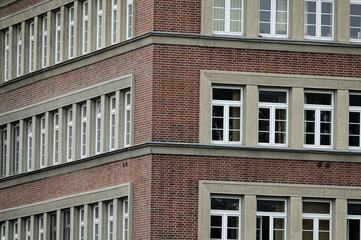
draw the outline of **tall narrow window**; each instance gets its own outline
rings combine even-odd
[[[127,26],[126,33],[127,39],[132,37],[133,21],[133,0],[127,0],[127,11],[126,18],[127,16],[126,25]]]
[[[22,49],[22,29],[23,28],[19,27],[17,29],[17,60],[16,59],[17,63],[17,76],[20,76],[21,74],[21,67],[22,69],[21,61],[22,57],[21,53]]]
[[[93,209],[93,240],[98,240],[99,238],[98,239],[99,235],[98,237],[99,231],[99,210],[98,206],[94,206]]]
[[[16,219],[13,223],[13,240],[17,240],[19,239],[19,235],[18,222]]]
[[[240,229],[241,211],[240,200],[239,198],[217,197],[211,197],[210,224],[210,238],[213,239],[227,240],[230,239],[240,239]]]
[[[349,240],[360,239],[361,235],[361,206],[360,202],[349,202],[348,205],[347,226],[348,224],[347,231],[347,240]]]
[[[57,113],[56,112],[53,116],[53,125],[54,123],[53,130],[53,164],[57,164],[58,163],[59,149],[59,114]]]
[[[115,129],[116,125],[115,121],[116,115],[115,117],[116,111],[116,96],[111,96],[110,99],[110,112],[109,110],[110,118],[109,116],[110,122],[110,129],[109,127],[110,133],[110,150],[116,149],[115,148]]]
[[[83,41],[82,48],[83,54],[87,53],[88,45],[88,1],[84,1],[83,4],[83,24],[82,37]]]
[[[263,144],[270,145],[278,145],[283,146],[287,145],[287,135],[288,95],[288,91],[259,90],[258,119],[258,142],[261,146]]]
[[[69,51],[68,53],[69,59],[74,57],[74,7],[70,7],[69,10],[69,34],[68,32],[69,38]]]
[[[114,216],[113,211],[113,203],[109,203],[108,206],[108,228],[107,237],[108,235],[107,239],[109,240],[113,240],[113,223],[114,219],[113,214]]]
[[[63,240],[70,240],[70,210],[67,210],[63,212]]]
[[[9,31],[8,31],[6,32],[5,33],[5,39],[4,44],[5,44],[4,48],[5,52],[4,59],[4,81],[8,81],[9,79],[9,60],[10,52],[9,35]]]
[[[242,97],[242,89],[240,88],[214,87],[212,93],[213,94],[212,99],[212,143],[234,143],[241,144],[241,129]]]
[[[213,0],[213,34],[228,34],[241,35],[242,33],[243,5],[243,0]]]
[[[360,125],[361,127],[361,95],[359,94],[350,94],[349,99],[349,147],[352,148],[359,148],[361,147],[361,143],[360,139],[361,135],[360,129],[361,130]]]
[[[46,132],[45,125],[45,117],[41,117],[40,120],[40,168],[46,167],[45,166],[45,144],[46,146],[45,137]]]
[[[13,131],[14,129],[13,138],[14,142],[13,153],[13,171],[14,173],[18,173],[19,169],[19,155],[20,145],[19,128],[19,124],[15,125]]]
[[[1,240],[6,240],[6,226],[4,222],[3,225],[2,223],[0,227],[1,233]]]
[[[86,131],[87,125],[87,108],[86,104],[83,104],[81,107],[81,157],[85,157],[86,155],[86,145],[87,129]]]
[[[99,100],[97,100],[95,104],[96,110],[96,116],[95,133],[95,154],[100,153],[101,137],[101,101]]]
[[[81,208],[79,211],[79,240],[84,240],[85,231],[84,212],[84,208]]]
[[[31,219],[29,218],[27,218],[25,222],[25,228],[26,236],[26,240],[30,240],[31,238]]]
[[[54,214],[50,214],[50,230],[49,228],[50,232],[50,240],[56,240],[56,234],[57,224],[56,217],[56,213],[52,213]]]
[[[38,240],[44,240],[44,220],[43,216],[40,216],[38,220],[39,221],[38,224],[39,237]]]
[[[288,25],[288,0],[260,0],[259,19],[259,33],[261,36],[282,37],[287,37]]]
[[[27,171],[31,171],[32,169],[32,148],[33,130],[32,122],[30,119],[27,124]]]
[[[259,240],[265,239],[282,240],[286,239],[286,215],[287,217],[286,210],[287,208],[285,200],[269,199],[258,199],[257,202],[257,216],[256,235],[256,239]]]
[[[125,132],[124,130],[125,135],[124,144],[125,146],[129,146],[131,142],[131,96],[130,92],[126,92],[125,95]]]
[[[67,161],[71,161],[72,159],[72,135],[73,117],[73,113],[71,107],[67,112]]]
[[[333,93],[309,92],[305,92],[304,107],[304,146],[309,147],[331,147],[333,142],[332,138],[333,120]]]
[[[47,65],[47,17],[43,17],[42,22],[42,67],[46,67]]]
[[[351,0],[350,9],[350,40],[353,41],[361,41],[361,2],[353,0]]]
[[[318,39],[332,40],[334,31],[333,24],[334,0],[305,0],[304,20],[305,24],[305,38]]]
[[[111,40],[112,44],[116,43],[117,39],[116,40],[117,34],[117,0],[112,0],[112,7],[111,24]]]
[[[102,0],[97,0],[97,49],[101,48],[102,46],[102,13],[103,15],[102,8]]]
[[[1,143],[2,147],[1,164],[1,176],[6,176],[6,170],[7,164],[6,166],[7,160],[7,131],[5,127],[1,132],[1,138],[2,142]]]
[[[331,201],[313,201],[303,201],[302,225],[302,240],[330,240],[331,238],[332,215],[331,212]]]
[[[29,25],[29,72],[32,72],[34,69],[34,22],[32,21]]]
[[[128,200],[124,200],[123,203],[123,231],[122,229],[123,235],[123,240],[128,240],[129,221],[129,217],[128,204]]]
[[[55,63],[58,63],[60,60],[60,37],[61,31],[60,16],[60,11],[57,11],[55,14],[55,27],[56,25],[55,32]]]

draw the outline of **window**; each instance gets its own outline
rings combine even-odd
[[[21,67],[22,69],[21,61],[22,57],[21,53],[22,49],[22,29],[23,28],[19,27],[17,29],[17,58],[16,62],[17,70],[16,69],[17,76],[20,76],[21,74]]]
[[[214,87],[213,87],[212,92],[212,143],[241,143],[241,126],[242,118],[241,120],[242,106],[242,88]]]
[[[39,223],[38,227],[39,235],[39,239],[37,240],[43,240],[44,238],[44,220],[43,216],[40,216],[38,220],[39,221],[38,225]]]
[[[74,57],[74,7],[70,7],[69,10],[69,30],[68,28],[69,34],[68,32],[69,38],[69,51],[68,53],[69,59]]]
[[[30,119],[27,123],[27,171],[31,171],[32,167],[32,148],[33,130],[32,122]]]
[[[1,132],[2,136],[1,138],[2,140],[2,147],[1,164],[1,176],[6,176],[6,172],[7,154],[7,131],[5,127]]]
[[[116,149],[115,148],[115,141],[116,121],[116,96],[111,96],[110,99],[110,109],[109,113],[110,115],[109,120],[110,118],[110,125],[109,123],[110,129],[109,127],[110,133],[110,150]]]
[[[349,147],[352,148],[359,148],[361,147],[360,138],[360,128],[361,120],[360,122],[361,108],[361,95],[357,94],[350,94],[349,99]]]
[[[59,147],[59,114],[57,113],[56,112],[53,116],[53,122],[54,126],[53,131],[53,164],[57,164],[58,163]]]
[[[123,240],[128,240],[129,220],[128,204],[128,200],[124,200],[123,203],[123,231],[122,229],[123,235]]]
[[[9,31],[8,31],[6,32],[5,33],[5,38],[4,45],[5,43],[4,50],[5,48],[4,61],[4,81],[10,80],[9,79],[9,60],[10,52],[9,35]]]
[[[55,22],[56,26],[55,33],[55,63],[58,63],[60,60],[60,35],[61,31],[60,16],[60,11],[57,11],[55,14]]]
[[[305,38],[315,39],[319,39],[332,40],[334,31],[333,26],[333,17],[334,7],[333,0],[305,0],[305,17],[304,15],[305,21]]]
[[[230,239],[240,239],[240,223],[241,217],[240,198],[220,197],[211,197],[211,205],[210,216],[211,220],[210,227],[210,238],[213,239],[227,240]]]
[[[230,34],[241,35],[243,30],[242,26],[243,12],[243,0],[213,0],[213,34]]]
[[[54,214],[50,214],[50,240],[56,240],[56,227],[57,223],[56,218],[56,213],[52,213]]]
[[[96,115],[95,138],[95,154],[100,153],[101,133],[101,101],[99,100],[97,100],[95,104],[96,110]]]
[[[113,238],[113,223],[114,219],[113,212],[113,203],[108,203],[108,232],[107,236],[108,235],[107,239],[110,240],[114,239]]]
[[[268,36],[277,37],[275,36],[283,37],[287,37],[288,31],[288,0],[260,0],[259,19],[259,34],[262,36]]]
[[[331,147],[333,142],[332,138],[333,126],[333,94],[324,92],[305,92],[304,107],[304,146],[309,147]]]
[[[86,139],[87,131],[86,127],[87,123],[87,108],[86,104],[82,104],[84,105],[81,105],[81,157],[85,157],[86,155]]]
[[[353,41],[360,41],[361,39],[361,2],[351,0],[350,9],[350,40]]]
[[[82,33],[83,37],[83,54],[87,53],[88,45],[88,1],[84,1],[83,4],[83,29]]]
[[[4,222],[3,225],[2,223],[0,227],[1,233],[1,240],[6,240],[6,226]]]
[[[32,21],[29,25],[29,72],[32,72],[34,69],[34,22]]]
[[[42,22],[42,67],[46,67],[47,65],[47,17],[43,17]]]
[[[257,214],[256,237],[257,240],[267,239],[274,240],[281,240],[286,239],[286,210],[287,208],[285,200],[274,199],[257,199]]]
[[[117,42],[117,0],[112,0],[112,7],[111,24],[111,43],[113,44]]]
[[[288,103],[288,91],[261,90],[259,91],[258,118],[258,144],[276,145],[287,146],[287,135]]]
[[[17,123],[14,127],[13,138],[14,143],[13,148],[13,171],[14,173],[18,173],[19,169],[19,155],[20,145],[19,130],[19,126]]]
[[[127,39],[132,37],[133,21],[133,0],[127,0],[127,18],[126,23],[127,21],[126,27],[127,25],[126,33]]]
[[[63,213],[63,240],[70,240],[70,210],[65,210]]]
[[[67,110],[67,161],[71,161],[72,159],[72,128],[73,124],[72,119],[73,117],[72,110],[71,108]]]
[[[331,240],[331,230],[332,222],[331,224],[332,219],[331,214],[331,201],[313,201],[303,201],[302,227],[302,240]]]
[[[84,233],[85,235],[84,229],[85,231],[84,226],[85,226],[84,223],[85,225],[84,218],[84,208],[81,208],[79,211],[79,240],[84,240]]]
[[[18,235],[19,231],[18,226],[18,222],[16,219],[13,223],[13,240],[18,240],[19,238],[19,233]]]
[[[26,240],[30,240],[31,238],[31,219],[29,218],[27,218],[25,222],[26,238]]]
[[[40,168],[46,167],[45,166],[45,148],[46,140],[45,138],[46,130],[45,121],[46,123],[45,117],[41,117],[40,120]]]
[[[357,202],[349,202],[348,205],[347,226],[348,224],[347,231],[347,240],[349,240],[360,239],[361,235],[361,204]]]
[[[97,49],[98,49],[102,47],[102,0],[97,0]]]
[[[99,210],[98,206],[94,206],[93,209],[93,240],[98,240],[99,224]]]
[[[124,142],[125,147],[130,145],[131,137],[131,96],[130,92],[126,92],[125,95],[125,142]]]

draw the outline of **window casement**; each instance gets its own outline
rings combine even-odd
[[[99,100],[98,99],[95,103],[95,110],[96,108],[95,117],[95,152],[96,154],[100,153],[101,141],[101,101]]]
[[[351,0],[350,5],[350,41],[354,41],[358,42],[361,41],[361,2],[359,1],[353,1]]]
[[[123,227],[122,232],[123,240],[128,240],[129,222],[129,217],[128,204],[128,200],[124,200],[123,203]]]
[[[86,104],[82,104],[81,107],[81,157],[85,157],[86,155],[86,148],[87,144],[86,140],[87,136],[87,106]]]
[[[126,20],[126,38],[128,39],[132,37],[133,25],[133,0],[127,0]]]
[[[5,52],[4,57],[4,81],[8,81],[9,79],[9,63],[10,49],[10,45],[9,41],[10,41],[9,35],[9,31],[6,31],[4,37],[4,48]]]
[[[47,18],[46,16],[42,18],[42,67],[46,67],[47,65],[47,38],[48,34],[47,25]]]
[[[84,208],[80,208],[79,211],[79,240],[84,240],[85,232],[85,227],[84,212]]]
[[[39,235],[38,236],[38,240],[44,240],[44,218],[43,216],[39,216],[38,221],[38,231]]]
[[[22,49],[22,27],[20,26],[21,27],[17,27],[16,33],[17,37],[17,42],[16,59],[16,72],[17,76],[20,76],[21,74],[22,65],[21,63],[22,57],[21,53]]]
[[[110,96],[109,101],[109,122],[110,120],[109,126],[109,130],[110,142],[109,146],[110,150],[114,150],[115,149],[116,133],[115,135],[116,129],[116,96],[114,95],[112,96]]]
[[[113,44],[117,42],[117,5],[118,7],[117,2],[119,0],[112,0],[111,24],[111,43]]]
[[[102,19],[103,15],[102,6],[102,0],[97,0],[97,35],[96,39],[97,39],[96,43],[97,45],[97,49],[101,48],[102,46]]]
[[[361,233],[361,203],[359,202],[350,202],[348,203],[347,216],[347,240],[360,239]]]
[[[213,0],[213,33],[216,34],[239,35],[242,35],[243,29],[243,0]]]
[[[5,128],[4,127],[1,131],[1,148],[2,146],[1,153],[1,176],[6,176],[6,175],[7,169],[6,171],[7,165],[7,143],[8,145],[7,138],[7,129]]]
[[[331,148],[333,144],[333,104],[333,93],[327,92],[318,92],[306,91],[304,94],[304,147],[318,147]]]
[[[19,124],[16,124],[13,128],[13,173],[18,173],[19,169],[19,162],[20,140],[20,133]]]
[[[305,39],[314,39],[329,40],[333,40],[334,32],[334,0],[305,0],[304,18],[305,28]]]
[[[113,240],[113,235],[114,229],[113,231],[114,224],[114,220],[113,207],[113,203],[108,203],[107,212],[108,212],[107,216],[108,214],[108,222],[107,226],[108,226],[107,236],[107,240]]]
[[[24,239],[29,240],[31,239],[31,219],[29,218],[28,217],[25,221],[25,232],[26,238]]]
[[[349,147],[350,149],[354,148],[358,149],[361,148],[361,135],[360,131],[361,121],[361,94],[353,94],[353,93],[349,95]]]
[[[240,232],[241,216],[241,199],[238,197],[215,196],[211,197],[210,222],[210,238],[213,239],[227,240],[230,239],[240,239],[241,231]]]
[[[19,240],[19,233],[18,224],[18,220],[15,220],[13,223],[13,240]]]
[[[60,11],[57,11],[55,14],[55,63],[61,62],[60,61],[60,42],[61,36],[60,38],[61,32],[61,26],[60,22],[61,20],[61,16]]]
[[[70,210],[65,210],[63,213],[63,240],[70,240]]]
[[[34,70],[34,46],[35,48],[34,41],[35,41],[34,34],[35,27],[34,26],[34,21],[31,21],[29,25],[29,72],[35,71]]]
[[[6,227],[5,223],[4,223],[0,225],[1,236],[1,240],[6,240]]]
[[[33,125],[31,120],[30,119],[27,123],[27,152],[26,150],[27,158],[27,171],[31,171],[32,169],[32,151],[33,145],[32,147],[33,131]]]
[[[267,37],[267,36],[272,37],[288,37],[288,9],[289,7],[288,0],[260,0],[259,17],[259,35]]]
[[[44,116],[40,118],[40,153],[40,168],[46,167],[45,166],[45,151],[46,141],[45,137],[46,131],[46,120],[45,116]]]
[[[99,238],[99,208],[97,205],[93,207],[93,240],[98,240]]]
[[[331,211],[332,207],[331,201],[313,200],[303,200],[302,225],[302,240],[331,240],[332,213]]]
[[[212,130],[212,143],[230,143],[241,144],[242,140],[242,88],[232,87],[212,87]]]
[[[257,214],[256,235],[256,239],[259,240],[265,239],[274,240],[285,240],[287,235],[286,232],[286,225],[287,221],[286,219],[287,215],[286,211],[287,207],[287,203],[286,200],[280,199],[264,199],[260,198],[262,199],[257,199]]]
[[[72,150],[73,126],[73,113],[71,108],[70,107],[67,111],[67,136],[66,140],[67,144],[67,161],[71,161],[72,159]]]
[[[70,7],[69,10],[69,23],[68,32],[69,40],[68,47],[69,45],[68,54],[69,59],[73,58],[74,56],[74,7]]]
[[[56,240],[57,226],[57,217],[56,213],[53,213],[49,215],[50,221],[50,240]]]
[[[273,90],[263,89],[259,91],[258,116],[258,145],[268,145],[287,146],[288,112],[288,91],[284,90]]]
[[[83,54],[87,53],[88,51],[88,1],[84,1],[83,4],[83,21],[82,26],[83,24],[82,33],[82,50]]]
[[[53,163],[54,165],[58,164],[59,160],[59,115],[58,113],[54,113],[53,118],[53,154]]]
[[[129,91],[125,93],[125,113],[124,120],[125,118],[124,125],[125,123],[124,140],[124,145],[125,147],[130,146],[131,142],[131,95],[130,91]]]

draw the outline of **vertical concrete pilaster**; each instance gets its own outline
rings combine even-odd
[[[302,198],[300,197],[290,197],[288,207],[289,214],[288,215],[289,217],[287,222],[289,231],[288,230],[287,239],[298,240],[302,240]]]
[[[243,232],[242,233],[242,239],[252,240],[256,240],[256,218],[257,200],[256,195],[245,195],[242,202],[242,212],[241,216],[242,220],[241,220]]]
[[[336,93],[334,107],[335,105],[334,117],[334,128],[333,126],[334,134],[334,149],[341,150],[347,150],[348,148],[348,131],[349,109],[349,91],[347,90],[337,90]]]
[[[243,13],[244,25],[244,36],[249,37],[258,37],[258,28],[259,8],[259,1],[257,0],[244,0],[244,9]]]
[[[336,42],[339,42],[348,43],[350,38],[350,0],[340,0],[338,1],[334,1],[334,10],[335,8],[334,15],[334,38]]]
[[[243,130],[244,134],[243,138],[244,140],[244,144],[248,146],[256,146],[257,144],[257,117],[258,119],[257,113],[259,112],[254,110],[258,108],[257,104],[258,102],[258,86],[251,85],[247,85],[245,88],[244,99],[244,108],[243,112],[244,119]]]
[[[332,239],[337,240],[343,240],[347,239],[347,199],[343,199],[337,198],[333,201],[333,213],[332,220],[333,218],[332,227]]]
[[[289,146],[292,148],[302,148],[303,146],[303,107],[304,97],[303,88],[293,87],[291,92],[290,95],[290,100],[291,98],[289,109],[289,130],[291,129],[292,131],[288,131],[289,133]]]

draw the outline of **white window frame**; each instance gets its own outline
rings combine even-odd
[[[14,143],[13,148],[13,173],[18,173],[19,171],[19,167],[20,155],[19,157],[20,149],[20,129],[19,124],[15,124],[13,128],[13,139]]]
[[[39,153],[40,159],[40,168],[46,167],[45,166],[45,158],[46,138],[46,120],[45,116],[44,116],[40,118],[40,149]]]
[[[269,135],[269,143],[267,143],[259,142],[258,135],[259,131],[259,116],[257,116],[258,120],[257,123],[258,127],[257,138],[258,145],[265,145],[269,146],[270,145],[274,146],[287,147],[288,145],[288,127],[289,113],[288,109],[289,103],[289,91],[285,89],[276,89],[260,88],[258,92],[262,91],[277,92],[285,92],[287,96],[286,99],[286,103],[280,103],[262,102],[258,101],[258,110],[261,108],[265,108],[269,109],[270,113],[270,117],[269,122],[270,126]],[[285,143],[275,143],[275,135],[276,131],[275,126],[276,118],[275,120],[276,113],[276,109],[285,109],[286,111],[286,133],[285,139],[286,139]]]
[[[107,213],[108,217],[108,225],[107,223],[108,228],[107,233],[107,239],[109,240],[113,240],[114,236],[114,207],[112,202],[110,203],[108,203]],[[112,228],[110,227],[111,225],[112,227]]]
[[[88,1],[84,1],[83,4],[83,16],[82,33],[82,50],[83,54],[87,53],[88,51],[88,30],[89,26],[88,22],[89,12],[88,5]]]
[[[47,66],[47,34],[48,36],[47,16],[44,16],[42,19],[42,66],[43,68]]]
[[[302,211],[302,221],[303,223],[303,219],[309,219],[313,220],[313,226],[314,228],[312,232],[313,232],[313,240],[317,240],[320,238],[318,237],[319,231],[319,220],[329,220],[330,226],[329,236],[329,240],[333,239],[332,238],[332,201],[328,200],[315,200],[311,199],[309,200],[303,200],[302,205],[304,201],[305,202],[317,202],[330,203],[330,214],[310,213],[303,213]],[[303,232],[303,224],[301,228],[302,234]]]
[[[349,235],[349,220],[358,220],[360,223],[360,233],[358,234],[361,234],[361,215],[351,215],[347,214],[347,240],[350,240]],[[361,202],[358,202],[350,201],[349,200],[348,205],[351,204],[357,204],[361,206]]]
[[[315,2],[316,4],[316,17],[315,32],[315,36],[311,36],[306,33],[306,31],[304,31],[304,38],[307,39],[329,40],[333,40],[334,39],[335,21],[334,22],[335,16],[335,4],[334,0],[304,0],[304,5],[308,2]],[[331,32],[332,36],[330,37],[322,37],[321,34],[321,23],[322,13],[321,11],[322,7],[322,3],[332,3],[332,17],[331,19],[332,23],[331,28],[332,26],[332,30]],[[304,17],[304,27],[305,29],[307,24],[306,21],[306,17]],[[306,12],[303,13],[306,15]]]
[[[232,199],[238,200],[238,206],[239,210],[218,210],[210,209],[210,221],[213,215],[214,216],[218,216],[222,217],[222,228],[221,226],[222,232],[222,236],[221,240],[227,240],[228,220],[228,216],[234,217],[238,217],[238,239],[241,239],[241,215],[242,217],[241,211],[242,207],[241,202],[241,197],[237,196],[230,196],[212,195],[210,199],[210,200],[213,198]],[[210,225],[209,224],[211,230],[211,223]]]
[[[17,43],[16,60],[16,71],[18,77],[19,75],[20,77],[21,73],[22,64],[21,66],[22,53],[21,55],[22,47],[22,30],[23,30],[21,26],[20,26],[16,28]]]
[[[125,95],[125,99],[124,101],[125,105],[124,110],[124,147],[127,147],[131,145],[131,127],[132,129],[131,122],[131,101],[132,101],[131,97],[131,93],[132,92],[128,91],[123,95]],[[128,97],[129,95],[129,99]]]
[[[55,14],[55,56],[55,63],[61,62],[60,61],[60,48],[61,36],[61,25],[60,20],[61,22],[61,16],[60,11],[57,11]]]
[[[7,163],[7,146],[8,142],[7,135],[7,128],[3,128],[1,131],[1,137],[2,143],[1,141],[2,147],[1,165],[1,176],[6,176],[7,169],[6,171]]]
[[[69,45],[68,54],[68,58],[70,59],[74,57],[74,8],[73,6],[69,8],[69,21],[68,34],[69,38],[68,47]]]
[[[96,43],[97,49],[100,49],[102,46],[102,31],[103,25],[102,27],[103,12],[102,8],[103,0],[97,0],[97,24],[96,39]]]
[[[214,0],[212,0],[213,4],[212,13],[212,28],[213,34],[217,34],[236,35],[243,35],[244,14],[244,2],[245,1],[241,0],[241,31],[239,32],[231,32],[230,29],[230,21],[231,23],[230,15],[231,7],[230,1],[232,0],[224,0],[225,2],[224,12],[225,16],[224,21],[224,31],[218,31],[214,30],[214,22],[215,18],[214,13],[214,9],[216,8],[214,5]],[[220,19],[218,20],[222,20],[224,19]]]
[[[99,209],[98,205],[95,205],[93,208],[93,240],[99,240]]]
[[[360,11],[359,15],[351,15],[351,11],[350,14],[350,42],[361,42],[361,26],[360,28],[358,28],[360,31],[360,36],[357,37],[359,38],[351,38],[351,17],[361,17],[361,13]],[[351,0],[350,3],[350,9],[352,8],[351,5],[361,5],[361,1],[357,0]]]
[[[10,47],[10,38],[9,31],[6,31],[4,35],[4,48],[5,52],[4,55],[4,80],[5,82],[9,80],[9,65]]]
[[[67,158],[66,157],[67,161],[71,161],[72,159],[72,148],[73,136],[72,132],[73,126],[73,113],[72,108],[69,108],[67,111],[67,150],[66,154]]]
[[[95,154],[99,154],[100,153],[101,145],[101,109],[101,100],[96,100],[95,105],[95,114],[96,112],[95,119]]]
[[[358,113],[360,117],[360,121],[358,123],[360,130],[361,131],[361,106],[353,106],[349,105],[349,115],[352,111],[352,113]],[[349,149],[353,149],[356,150],[361,149],[361,132],[358,135],[351,134],[349,129],[348,137],[350,138],[350,136],[357,136],[359,139],[359,146],[350,146],[350,142],[349,140],[348,147]],[[354,93],[350,93],[349,96],[350,97],[352,95],[361,95],[361,94]],[[348,119],[349,128],[350,130],[350,116]],[[353,124],[357,124],[357,123],[351,123]]]
[[[306,126],[305,121],[305,111],[307,110],[311,110],[315,111],[315,144],[306,144],[304,140],[304,142],[303,146],[306,148],[329,148],[327,149],[333,148],[334,126],[334,93],[329,91],[304,91],[304,95],[307,93],[315,93],[330,94],[331,96],[331,105],[324,105],[308,104],[304,103],[303,116],[303,130],[304,128],[303,134],[305,135]],[[320,145],[320,137],[321,131],[320,133],[321,124],[320,115],[321,111],[331,111],[331,122],[330,145]]]
[[[81,235],[85,233],[85,219],[84,221],[85,215],[84,208],[80,208],[79,211],[79,240],[84,240],[84,235]]]
[[[27,218],[25,222],[26,240],[30,240],[31,238],[31,219],[29,218]]]
[[[274,221],[272,221],[276,218],[280,218],[284,219],[284,230],[283,228],[284,234],[284,238],[282,239],[286,240],[287,238],[287,199],[281,198],[257,198],[257,202],[258,200],[265,201],[277,201],[284,202],[285,210],[284,212],[269,212],[257,211],[256,213],[256,217],[257,219],[263,217],[269,217],[270,221],[269,222],[269,240],[273,240],[274,238],[274,231],[278,229],[275,229],[274,226]],[[256,228],[256,231],[262,231],[262,225],[261,228]],[[262,239],[262,236],[259,238]]]
[[[43,216],[39,216],[39,220],[38,218],[39,223],[38,227],[39,235],[39,240],[44,240],[44,218]]]
[[[18,240],[19,238],[19,227],[18,220],[15,220],[13,223],[13,240]]]
[[[35,45],[34,47],[35,42],[34,33],[35,28],[34,21],[33,21],[29,23],[29,72],[35,71],[34,70],[34,51]]]
[[[82,104],[81,107],[81,147],[80,145],[81,151],[81,158],[86,157],[86,149],[87,141],[86,143],[87,133],[87,106],[86,104]]]
[[[129,222],[129,207],[128,200],[124,200],[123,203],[123,221],[122,238],[124,240],[128,240]]]
[[[111,43],[114,44],[117,42],[117,29],[118,21],[117,16],[118,0],[110,0],[112,1],[112,5],[111,24]]]
[[[277,1],[279,0],[268,0],[271,1],[270,6],[271,4],[270,15],[270,23],[269,21],[270,27],[270,33],[260,33],[260,27],[261,19],[259,19],[258,30],[259,33],[258,34],[263,37],[288,38],[289,28],[289,0],[287,0],[287,18],[286,25],[287,25],[286,29],[287,33],[285,34],[278,34],[276,33],[277,17]],[[259,9],[259,12],[261,12],[261,9]],[[264,22],[267,23],[269,22]]]
[[[53,118],[53,153],[53,163],[54,165],[58,164],[59,160],[59,153],[58,155],[59,147],[59,115],[58,113],[54,113]]]
[[[133,0],[127,0],[126,18],[126,39],[128,39],[132,37],[133,25]]]
[[[223,108],[223,139],[222,141],[218,141],[212,140],[212,129],[213,131],[212,122],[213,114],[211,114],[211,129],[210,128],[211,134],[211,143],[218,144],[235,144],[239,145],[242,144],[242,140],[243,134],[242,135],[243,128],[242,124],[243,118],[243,88],[241,87],[235,87],[217,86],[213,86],[211,90],[212,90],[211,107],[211,113],[213,112],[213,106],[222,106]],[[229,108],[231,107],[239,107],[240,109],[240,141],[229,141]],[[213,100],[213,90],[214,88],[219,89],[231,89],[240,90],[240,101],[218,100]]]
[[[1,235],[1,240],[6,240],[6,227],[5,223],[4,223],[0,225]]]
[[[114,150],[115,149],[116,133],[116,97],[117,96],[113,95],[109,97],[109,148],[110,150]]]
[[[32,120],[29,120],[27,123],[27,171],[31,171],[32,169],[32,149],[33,129],[33,125]]]

